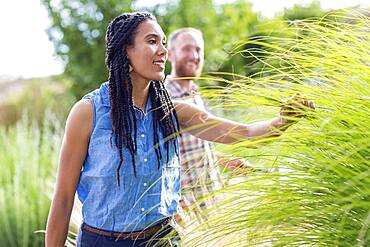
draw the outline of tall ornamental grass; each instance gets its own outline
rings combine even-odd
[[[237,181],[214,193],[218,200],[218,205],[207,212],[208,219],[200,224],[196,222],[190,222],[191,231],[184,232],[183,246],[239,246],[370,246],[370,137],[369,133],[370,115],[370,46],[369,11],[333,14],[322,20],[293,22],[285,32],[295,33],[294,38],[274,38],[268,43],[256,40],[247,41],[236,48],[234,52],[251,57],[256,51],[243,49],[244,44],[254,44],[264,48],[257,52],[265,52],[267,59],[261,61],[264,69],[251,78],[236,76],[227,89],[208,91],[207,96],[217,102],[222,98],[223,108],[238,110],[240,120],[260,120],[278,112],[284,100],[297,93],[315,102],[316,110],[290,128],[279,138],[246,141],[229,147],[221,146],[222,150],[231,156],[245,158],[254,164],[254,170],[245,170]]]
[[[50,204],[50,197],[55,179],[55,173],[57,162],[58,149],[60,145],[62,132],[60,126],[59,121],[51,117],[49,111],[48,116],[42,125],[42,129],[38,124],[33,124],[24,119],[14,126],[6,128],[0,126],[0,239],[0,246],[17,247],[38,247],[44,245],[44,235],[43,231],[46,226],[46,222]]]

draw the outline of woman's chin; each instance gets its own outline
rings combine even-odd
[[[165,79],[165,75],[166,74],[163,73],[159,74],[155,76],[154,76],[152,80],[159,81],[163,81]]]

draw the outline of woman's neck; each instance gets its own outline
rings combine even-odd
[[[149,89],[150,81],[144,80],[136,80],[132,79],[132,88],[133,86],[132,92],[133,100],[133,104],[144,112],[145,112],[145,109],[147,101],[147,97],[149,92]]]

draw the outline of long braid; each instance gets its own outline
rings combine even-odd
[[[156,86],[156,82],[154,81],[153,80],[150,86],[149,91],[151,97],[152,103],[153,108],[155,109],[154,114],[153,125],[153,129],[157,130],[158,129],[158,125],[160,122],[156,120],[162,115],[162,113],[161,108],[157,107],[160,106],[159,99],[159,94],[158,90]],[[158,167],[160,167],[160,161],[162,158],[161,146],[159,142],[159,138],[158,133],[157,131],[154,131],[154,146],[157,158],[158,163]]]
[[[114,135],[115,139],[115,144],[119,152],[119,164],[116,171],[118,184],[120,187],[120,169],[123,163],[123,149],[127,148],[131,155],[134,174],[136,177],[136,166],[135,158],[137,150],[137,122],[134,109],[132,93],[133,87],[129,72],[129,61],[126,49],[134,44],[134,40],[135,32],[139,25],[146,20],[155,20],[155,17],[146,12],[139,12],[135,13],[127,13],[117,17],[109,24],[106,35],[106,62],[109,72],[109,90],[111,109],[110,111],[112,124],[111,144]],[[173,145],[178,156],[177,137],[179,131],[179,127],[175,110],[168,94],[164,87],[162,82],[152,81],[149,90],[150,97],[156,110],[153,114],[154,142],[159,169],[162,158],[162,151],[159,136],[157,132],[160,130],[164,139],[168,138],[173,140]],[[167,163],[169,158],[169,140],[164,143],[164,147],[167,152]],[[133,139],[131,134],[133,132]]]
[[[153,106],[156,110],[154,115],[153,128],[156,129],[158,128],[158,122],[164,139],[166,140],[164,144],[166,151],[166,162],[170,161],[169,160],[169,144],[171,140],[173,144],[176,154],[179,157],[177,142],[177,138],[179,135],[179,129],[180,131],[177,115],[173,104],[167,91],[164,86],[162,82],[156,81],[152,81],[150,89],[155,92],[151,94],[152,98]],[[162,158],[162,154],[159,142],[158,134],[155,131],[154,136],[154,141],[156,150],[158,165],[158,169],[160,165],[160,161]]]

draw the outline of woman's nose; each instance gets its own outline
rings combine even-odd
[[[168,50],[163,43],[162,45],[161,43],[159,50],[159,54],[162,55],[166,55],[167,57],[168,51]]]

